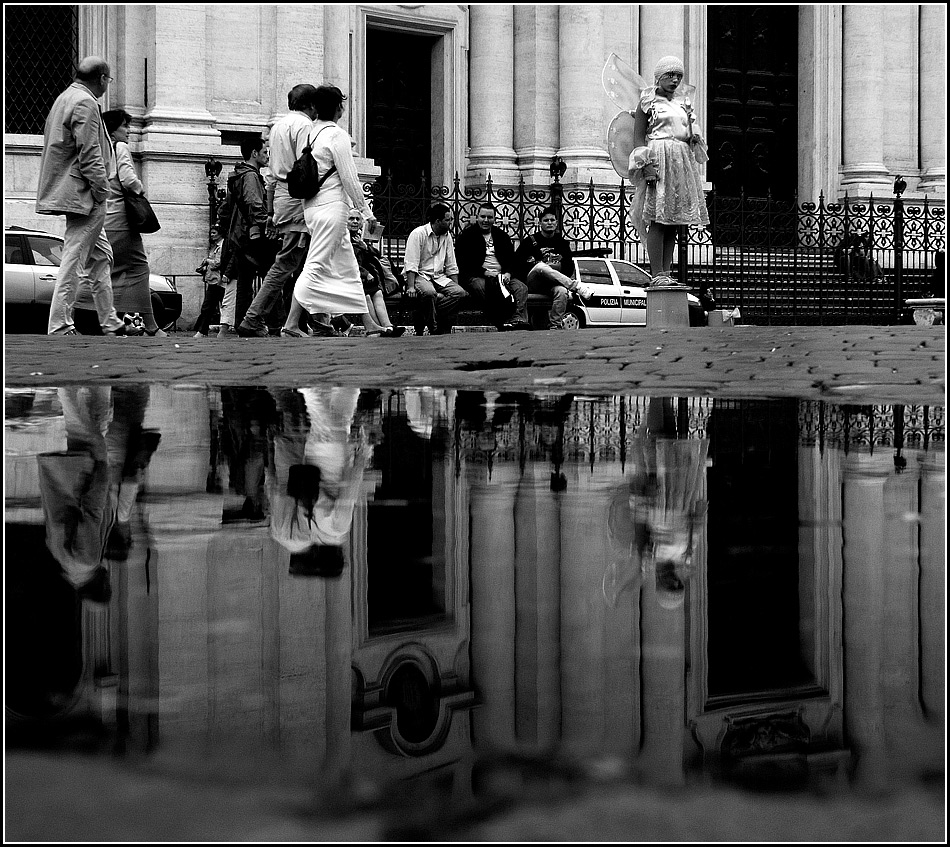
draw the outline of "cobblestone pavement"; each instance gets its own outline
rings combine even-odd
[[[593,329],[574,332],[467,332],[437,337],[301,339],[193,339],[190,333],[177,333],[165,339],[25,336],[5,336],[5,384],[17,386],[53,386],[81,382],[178,382],[219,385],[301,386],[321,382],[379,388],[427,385],[450,388],[720,396],[725,397],[793,397],[845,402],[943,404],[945,396],[945,327],[746,327],[714,329]]]

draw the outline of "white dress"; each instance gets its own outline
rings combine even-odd
[[[658,177],[656,183],[647,183],[641,170],[633,174],[634,196],[631,211],[633,221],[642,243],[651,224],[655,222],[666,225],[708,225],[709,221],[705,200],[702,177],[689,140],[691,133],[696,131],[696,116],[680,102],[668,100],[652,92],[641,98],[640,107],[648,118],[647,145],[656,165]]]
[[[370,212],[364,197],[353,158],[349,135],[334,123],[317,120],[310,138],[314,140],[312,154],[323,176],[334,164],[337,170],[327,178],[316,195],[304,203],[304,216],[311,240],[304,267],[294,286],[294,297],[308,313],[361,314],[368,312],[359,269],[347,228],[347,217],[351,207],[359,208],[367,218]],[[327,128],[317,136],[317,132],[323,127]]]

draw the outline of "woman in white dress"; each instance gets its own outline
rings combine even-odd
[[[684,78],[683,61],[671,56],[659,60],[654,72],[655,84],[643,92],[634,114],[633,141],[635,148],[629,159],[630,176],[635,192],[631,211],[633,222],[649,256],[654,287],[678,287],[671,277],[672,264],[677,225],[708,225],[709,221],[703,190],[703,182],[698,165],[707,161],[706,145],[699,132],[696,116],[688,96],[679,95],[677,90]]]
[[[367,308],[360,272],[347,229],[347,217],[351,206],[360,211],[366,220],[376,221],[366,202],[353,159],[349,134],[335,123],[343,116],[345,95],[335,86],[318,86],[315,97],[317,116],[310,138],[313,156],[323,176],[335,165],[336,170],[326,178],[317,194],[304,202],[304,216],[310,235],[309,251],[302,271],[294,286],[294,297],[310,315],[315,336],[335,336],[340,334],[329,324],[329,314],[366,314]]]

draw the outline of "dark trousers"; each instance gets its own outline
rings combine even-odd
[[[207,335],[212,323],[220,321],[220,307],[224,293],[224,285],[210,284],[206,286],[205,296],[200,309],[199,315],[192,330]]]
[[[263,329],[266,321],[271,315],[282,310],[284,315],[277,314],[281,324],[291,303],[293,285],[305,262],[309,246],[309,234],[305,232],[284,233],[280,249],[265,276],[257,294],[247,309],[243,319],[245,326],[254,329]]]
[[[470,295],[478,300],[488,321],[498,327],[509,321],[528,323],[527,307],[528,289],[524,283],[512,277],[506,286],[514,298],[514,303],[502,297],[497,276],[471,277],[463,282],[463,286]]]

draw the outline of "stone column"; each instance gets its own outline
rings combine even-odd
[[[844,474],[843,511],[844,570],[843,575],[845,698],[844,714],[847,737],[857,757],[856,775],[861,784],[869,788],[885,785],[886,779],[885,727],[881,677],[883,658],[886,553],[887,543],[883,515],[885,511],[884,487],[893,470],[892,455],[851,454],[847,461]]]
[[[865,196],[872,192],[879,196],[890,195],[891,183],[884,161],[884,135],[882,129],[889,106],[890,94],[885,87],[888,64],[884,55],[883,35],[886,31],[886,5],[848,5],[844,6],[843,43],[844,68],[843,73],[843,156],[841,188],[851,195]]]
[[[550,181],[549,164],[558,150],[559,111],[552,105],[558,102],[558,8],[553,5],[519,5],[514,6],[514,147],[522,177],[527,185],[545,185]]]
[[[273,95],[274,107],[271,117],[277,119],[287,113],[287,94],[296,84],[307,83],[317,86],[322,83],[321,72],[325,65],[325,13],[320,6],[288,5],[272,6],[274,34],[273,73],[275,90]]]
[[[208,41],[206,27],[207,6],[199,4],[160,4],[150,8],[152,28],[147,46],[148,74],[147,94],[148,101],[143,138],[150,153],[180,151],[194,153],[196,147],[207,147],[209,152],[218,152],[219,133],[213,128],[214,118],[208,110],[207,51]]]
[[[351,90],[350,71],[349,18],[350,10],[348,5],[324,4],[324,36],[323,79],[314,84],[325,83],[339,87],[348,98],[345,104],[345,111],[340,125],[351,133],[353,122],[351,114],[355,101]]]
[[[514,502],[519,475],[518,465],[496,462],[489,477],[485,465],[473,467],[472,473],[482,476],[472,486],[471,491],[472,673],[473,685],[484,694],[484,704],[472,715],[476,742],[510,747],[515,742],[516,686],[515,643],[516,635],[515,584],[514,578],[515,552]]]
[[[586,183],[593,178],[596,183],[617,183],[617,178],[606,152],[606,117],[609,112],[601,78],[605,52],[604,7],[599,5],[562,5],[558,7],[559,25],[559,90],[560,148],[558,152],[568,167],[561,183]]]
[[[653,80],[653,71],[657,61],[664,56],[671,55],[677,56],[686,63],[688,58],[686,41],[687,7],[668,4],[643,4],[639,6],[640,13],[639,58],[641,75],[649,81]],[[696,84],[689,78],[694,69],[686,65],[687,81]]]
[[[907,179],[909,189],[914,190],[919,166],[918,149],[918,84],[925,76],[918,76],[918,48],[919,6],[914,4],[883,5],[887,38],[887,54],[895,59],[892,67],[889,62],[882,63],[889,65],[886,77],[886,107],[879,117],[884,136],[884,164],[891,176],[902,175]]]
[[[939,5],[920,5],[919,34],[919,72],[920,88],[919,119],[920,156],[921,180],[918,186],[918,192],[946,194],[946,32],[946,7]]]
[[[470,37],[470,133],[471,145],[467,174],[468,182],[476,184],[482,183],[490,172],[494,183],[504,185],[517,184],[518,172],[513,144],[514,120],[513,101],[515,53],[514,30],[514,7],[509,4],[476,5],[470,7],[471,30]]]

